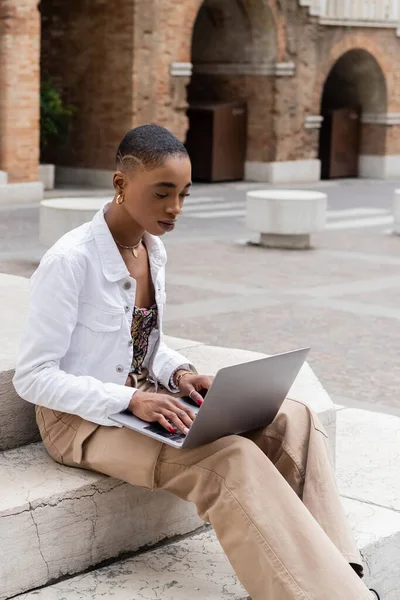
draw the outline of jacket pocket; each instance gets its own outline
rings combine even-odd
[[[121,327],[123,315],[123,311],[107,311],[87,303],[81,303],[78,312],[78,322],[84,326],[95,332],[110,332],[119,330]]]

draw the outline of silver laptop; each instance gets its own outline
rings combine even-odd
[[[187,436],[181,433],[171,433],[157,423],[150,423],[137,418],[129,410],[109,416],[113,421],[177,448],[193,448],[213,441],[227,435],[243,433],[269,425],[273,421],[308,355],[309,347],[286,353],[275,355],[262,359],[221,369],[217,374],[212,385],[205,396],[204,402],[200,408],[187,398],[181,398],[180,401],[188,406],[197,414]]]

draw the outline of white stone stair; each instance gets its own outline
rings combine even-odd
[[[338,435],[337,472],[341,493],[345,495],[343,502],[365,561],[366,571],[366,584],[378,590],[382,600],[400,600],[400,482],[395,470],[399,448],[400,418],[357,410],[347,409],[338,412]],[[36,591],[18,596],[22,600],[99,600],[104,597],[111,597],[117,600],[188,600],[202,600],[206,597],[210,600],[237,600],[246,598],[246,593],[238,582],[211,529],[207,529],[190,537],[130,558]]]
[[[100,569],[37,591],[17,596],[19,600],[99,600],[105,598],[116,600],[240,600],[247,598],[246,592],[238,582],[212,530],[210,529],[193,536],[116,563]]]
[[[116,557],[122,552],[129,552],[172,536],[184,534],[202,525],[192,505],[179,500],[164,492],[153,493],[95,473],[66,467],[56,464],[47,454],[42,444],[38,443],[0,453],[0,599],[4,599],[69,574],[79,572],[106,559]]]
[[[58,465],[46,453],[41,443],[24,444],[37,438],[33,407],[17,397],[11,383],[19,339],[20,330],[26,308],[27,281],[20,278],[0,275],[0,304],[8,308],[0,313],[0,325],[4,325],[6,337],[0,358],[0,450],[0,532],[0,600],[48,583],[66,575],[73,575],[101,562],[158,542],[169,537],[193,531],[201,525],[194,507],[166,493],[152,493],[97,474]],[[213,374],[221,367],[257,359],[263,355],[247,351],[205,346],[197,342],[175,338],[166,338],[166,342],[172,347],[183,352],[201,371]],[[332,402],[309,366],[305,364],[292,390],[297,397],[307,400],[319,415],[334,444],[336,415]]]
[[[338,485],[348,512],[365,561],[367,579],[372,587],[380,591],[382,600],[400,600],[400,483],[399,466],[400,444],[400,418],[394,416],[353,409],[345,409],[337,411],[337,459],[336,464]]]

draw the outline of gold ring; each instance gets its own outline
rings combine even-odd
[[[194,389],[189,393],[189,396],[192,400],[192,393],[196,391]]]

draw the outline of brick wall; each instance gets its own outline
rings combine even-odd
[[[246,61],[255,63],[275,58],[279,62],[293,62],[296,66],[295,77],[274,77],[195,75],[189,88],[189,97],[193,99],[229,99],[234,96],[249,101],[249,118],[248,161],[280,161],[318,158],[319,130],[304,128],[306,116],[320,115],[324,85],[333,65],[349,50],[360,48],[365,52],[364,60],[352,61],[342,69],[342,80],[349,82],[354,77],[358,79],[357,88],[364,111],[372,112],[398,112],[400,104],[399,71],[395,57],[400,56],[400,41],[394,30],[333,27],[322,26],[293,0],[278,2],[269,0],[269,11],[260,12],[260,3],[247,2],[248,20],[239,19],[234,3],[223,0],[206,0],[195,27],[192,61],[197,62],[233,62]],[[392,153],[399,146],[397,128],[365,124],[362,129],[361,152],[375,154]],[[249,48],[249,28],[253,28],[251,38],[257,39],[254,27],[262,21],[264,26],[264,40]],[[238,48],[243,50],[241,60],[237,55]],[[230,26],[224,34],[224,23]],[[378,91],[371,95],[371,87]],[[223,41],[218,47],[218,39]],[[266,51],[262,55],[263,44]]]
[[[362,93],[360,97],[364,110],[374,112],[399,112],[400,90],[397,72],[400,61],[400,41],[394,30],[387,29],[328,27],[319,25],[316,18],[309,18],[308,9],[299,9],[293,2],[285,1],[282,10],[286,26],[286,51],[285,59],[293,61],[296,65],[296,75],[291,81],[281,80],[276,83],[275,116],[275,127],[277,144],[276,153],[277,160],[289,160],[313,158],[318,157],[319,130],[306,130],[303,125],[306,115],[320,115],[324,85],[332,68],[347,51],[360,48],[371,55],[371,64],[363,63],[348,65],[350,76],[358,73],[360,81],[359,89]],[[364,124],[362,131],[361,152],[365,154],[391,154],[396,145],[392,138],[397,139],[398,135],[397,128]],[[387,94],[387,102],[375,96],[375,103],[371,89],[379,85],[379,77],[386,88]],[[375,62],[376,68],[368,69]]]
[[[40,21],[37,9],[37,0],[1,0],[0,5],[0,169],[8,172],[9,182],[29,182],[38,180],[39,141],[39,63],[40,41]]]
[[[41,0],[40,8],[42,23],[42,54],[41,61],[42,77],[50,77],[67,102],[73,104],[77,109],[73,124],[72,137],[68,148],[53,148],[48,151],[48,158],[57,164],[106,169],[113,169],[116,149],[125,132],[133,126],[133,110],[134,0],[67,0]]]
[[[180,3],[168,0],[41,0],[42,46],[41,64],[42,76],[52,78],[67,102],[74,104],[77,110],[71,142],[68,148],[51,148],[46,158],[59,164],[96,168],[112,168],[116,148],[125,131],[133,126],[152,121],[165,125],[184,140],[188,124],[186,115],[187,99],[245,99],[249,106],[248,160],[265,162],[317,158],[319,131],[304,129],[305,116],[320,115],[324,84],[333,66],[347,51],[357,48],[369,53],[376,68],[369,72],[367,62],[351,67],[349,72],[358,72],[362,84],[357,89],[370,100],[370,81],[383,80],[387,91],[386,111],[400,113],[400,40],[392,29],[324,27],[294,0],[269,0],[263,3],[255,0],[186,0]],[[37,180],[38,148],[39,33],[40,21],[36,0],[3,0],[0,4],[0,168],[8,171],[11,181]],[[268,61],[293,62],[296,66],[295,77],[281,77],[244,74],[243,69],[231,74],[195,74],[192,79],[171,76],[171,62],[192,62],[196,64],[221,63],[255,65]],[[375,154],[400,153],[400,126],[364,125],[362,135],[362,152]],[[383,104],[379,101],[365,105],[365,109],[380,111]]]

